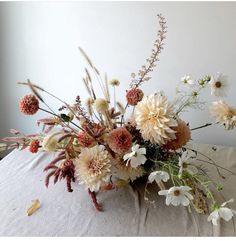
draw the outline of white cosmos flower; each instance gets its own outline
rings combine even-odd
[[[161,182],[162,181],[167,182],[169,179],[169,174],[167,172],[163,171],[155,171],[151,173],[150,174],[148,177],[148,179],[149,183],[153,183],[151,182],[156,181],[157,183],[157,184]]]
[[[126,162],[127,160],[127,166],[130,161],[130,163],[131,167],[135,168],[145,163],[147,159],[145,155],[146,153],[146,148],[139,148],[139,145],[137,144],[133,146],[130,153],[125,154],[123,158]]]
[[[226,96],[226,92],[228,88],[227,78],[228,77],[220,73],[218,73],[217,78],[211,77],[211,79],[209,83],[211,90],[211,95],[222,97]]]
[[[167,190],[161,190],[157,193],[160,195],[165,195],[166,197],[166,205],[169,205],[171,204],[175,206],[181,205],[180,204],[184,206],[188,206],[190,204],[190,200],[193,200],[193,196],[188,192],[192,189],[190,187],[186,186],[174,186]]]
[[[195,166],[191,164],[191,160],[193,157],[191,155],[188,151],[185,151],[183,152],[181,157],[179,157],[179,162],[178,164],[180,168],[179,171],[180,176],[184,171],[185,171],[193,175],[197,173],[198,171],[199,170]]]
[[[226,221],[228,221],[233,218],[233,215],[236,214],[236,211],[229,208],[225,207],[226,204],[235,201],[232,199],[228,200],[230,201],[225,202],[219,207],[215,208],[215,209],[208,217],[208,221],[212,221],[213,225],[217,225],[218,224],[218,220],[221,218],[225,220]]]
[[[192,80],[191,76],[187,75],[185,75],[185,76],[181,78],[181,82],[185,85],[192,86],[195,84],[194,81],[195,80]]]

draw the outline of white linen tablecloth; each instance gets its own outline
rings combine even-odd
[[[48,164],[55,154],[47,154],[43,152],[36,154],[31,154],[26,150],[22,151],[14,150],[0,162],[0,236],[218,236],[220,235],[235,236],[234,221],[225,222],[223,221],[216,227],[207,221],[207,215],[199,215],[194,212],[190,214],[186,208],[181,206],[177,207],[169,206],[165,206],[165,198],[159,196],[154,191],[156,202],[156,209],[151,205],[144,202],[143,194],[130,187],[98,194],[98,199],[103,205],[105,211],[101,212],[96,211],[85,188],[82,186],[73,185],[74,192],[70,193],[66,192],[66,186],[64,181],[54,185],[50,183],[48,190],[44,185],[45,174],[42,169]],[[233,171],[236,172],[236,148],[228,147],[217,146],[215,152],[210,145],[198,144],[193,144],[194,148],[199,150],[216,161],[220,165]],[[236,177],[229,173],[223,172],[228,179],[223,180],[224,188],[222,192],[226,200],[233,198],[236,200]],[[27,216],[26,211],[33,199],[39,199],[41,203],[42,207],[31,216]],[[214,179],[218,180],[216,170],[213,166],[205,165],[209,170]],[[236,204],[234,203],[229,206],[236,210]]]

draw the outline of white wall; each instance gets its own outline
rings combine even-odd
[[[83,98],[87,97],[81,80],[85,63],[76,46],[83,47],[101,71],[107,71],[109,78],[117,77],[122,81],[119,99],[124,100],[124,91],[128,88],[130,73],[137,70],[149,54],[156,34],[157,24],[156,14],[161,13],[167,18],[168,26],[168,35],[165,47],[160,61],[151,81],[143,86],[146,94],[158,89],[163,89],[169,97],[174,93],[176,84],[185,73],[191,73],[196,79],[208,73],[213,74],[220,71],[228,75],[231,83],[231,88],[228,94],[227,101],[231,104],[236,106],[236,74],[235,70],[236,56],[236,3],[232,2],[179,2],[108,2],[104,3],[94,2],[57,2],[26,2],[8,3],[0,2],[0,59],[0,137],[7,135],[9,129],[14,127],[28,133],[34,132],[36,127],[35,120],[44,116],[44,114],[38,114],[32,117],[23,116],[18,110],[18,101],[20,97],[29,92],[27,88],[15,85],[17,81],[23,81],[28,78],[64,99],[70,102],[74,101],[75,96],[79,94]],[[208,143],[236,146],[236,131],[227,132],[218,127],[210,127],[202,131],[196,131],[193,136],[193,140]],[[211,121],[206,107],[205,111],[191,111],[185,115],[185,119],[190,122],[192,127]],[[204,91],[202,98],[209,102],[213,100],[208,91]],[[56,108],[61,105],[57,102],[53,102],[49,101]]]

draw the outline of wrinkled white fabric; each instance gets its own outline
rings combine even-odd
[[[98,194],[98,200],[103,204],[104,212],[97,212],[93,206],[85,188],[83,186],[73,185],[74,192],[69,194],[66,190],[66,185],[64,181],[57,184],[54,186],[51,182],[48,189],[44,186],[45,173],[42,171],[45,166],[55,155],[42,152],[37,154],[31,154],[27,150],[21,151],[15,150],[0,162],[0,236],[217,236],[222,235],[235,236],[233,221],[228,222],[220,221],[220,225],[213,227],[212,223],[207,221],[207,215],[200,215],[193,212],[189,213],[186,207],[165,206],[165,197],[156,195],[159,189],[156,184],[151,187],[157,190],[152,192],[152,198],[156,200],[156,207],[150,204],[145,203],[142,191],[129,187]],[[236,148],[217,146],[215,152],[210,145],[198,144],[191,145],[217,162],[217,164],[236,172]],[[222,192],[225,198],[223,200],[219,194],[220,203],[231,198],[236,199],[236,177],[228,172],[222,171],[226,178],[223,182],[219,179],[216,170],[213,166],[198,162],[205,165],[213,178],[217,181],[221,181],[224,185]],[[39,199],[42,205],[40,209],[31,216],[27,216],[26,211],[33,199]],[[236,210],[236,204],[233,203],[228,206]]]

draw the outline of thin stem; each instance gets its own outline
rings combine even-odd
[[[215,165],[217,171],[219,176],[223,179],[225,179],[225,178],[220,172],[220,171],[217,166],[214,160],[210,158],[204,154],[198,151],[197,151],[194,149],[187,147],[185,147],[185,148],[195,152],[196,153],[201,155],[206,158],[210,161],[212,162],[209,162],[213,165]]]
[[[57,117],[64,121],[60,116],[50,111],[44,109],[40,107],[39,109],[42,111],[43,111]],[[84,130],[82,128],[73,122],[70,121],[71,124],[82,130]]]
[[[233,172],[223,167],[211,162],[205,160],[197,159],[196,160],[198,161],[205,162],[216,166],[217,167],[229,172],[230,173],[236,176],[236,174]]]
[[[215,123],[205,123],[207,124],[196,127],[190,130],[192,131],[196,130],[210,126],[214,124]]]

